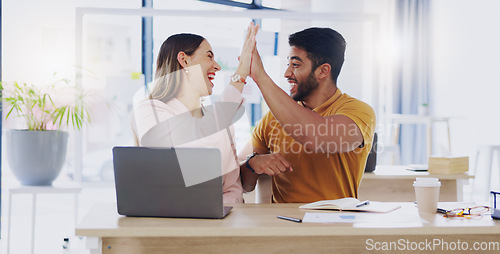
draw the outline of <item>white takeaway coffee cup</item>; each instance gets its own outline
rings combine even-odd
[[[441,183],[438,178],[416,178],[413,185],[415,189],[415,193],[417,204],[419,214],[428,214],[437,212],[437,205],[439,197],[439,194]]]

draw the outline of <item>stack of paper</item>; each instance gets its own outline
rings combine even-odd
[[[462,157],[429,157],[429,165],[428,172],[432,174],[457,174],[467,172],[469,167],[469,156],[464,156]]]

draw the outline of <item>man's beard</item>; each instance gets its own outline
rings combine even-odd
[[[311,71],[309,75],[305,81],[299,83],[296,80],[297,84],[297,89],[296,93],[291,97],[296,101],[302,101],[308,97],[319,85],[317,81],[314,77],[313,71]]]

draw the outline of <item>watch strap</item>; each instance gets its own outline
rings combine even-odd
[[[250,159],[251,159],[257,155],[259,154],[255,152],[253,153],[252,154],[247,156],[247,159],[245,164],[247,168],[251,170],[252,172],[257,174],[254,170],[250,165],[249,163]]]

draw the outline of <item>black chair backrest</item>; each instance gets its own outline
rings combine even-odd
[[[376,167],[377,153],[377,142],[378,138],[377,133],[374,133],[374,135],[371,149],[368,156],[365,169],[365,172],[372,172],[374,171]]]

